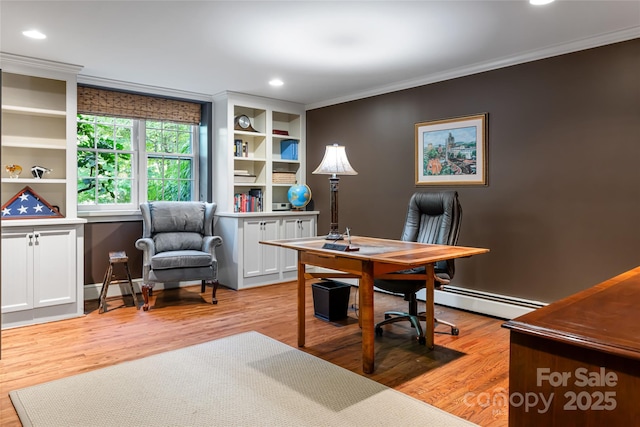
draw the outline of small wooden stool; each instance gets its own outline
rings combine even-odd
[[[133,298],[133,302],[137,309],[140,309],[135,291],[133,287],[132,281],[128,265],[128,258],[125,251],[118,251],[114,252],[109,252],[109,265],[105,274],[99,300],[99,314],[107,311],[106,297],[109,285],[114,284],[120,284],[124,283],[129,285],[129,290]],[[115,264],[124,264],[124,267],[127,279],[117,280],[113,271]]]

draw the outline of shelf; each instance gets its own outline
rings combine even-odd
[[[248,187],[255,188],[260,187],[264,187],[267,186],[263,183],[255,182],[257,183],[238,183],[234,182],[234,187]]]
[[[264,133],[257,132],[243,131],[234,130],[234,135],[246,136],[253,137],[265,137],[268,136]]]
[[[49,117],[53,117],[66,118],[66,111],[54,110],[41,108],[25,107],[18,106],[12,105],[2,105],[2,113],[11,113],[16,114],[36,116]]]
[[[17,227],[32,226],[37,226],[52,225],[56,226],[67,225],[72,225],[83,224],[87,222],[87,220],[82,218],[66,218],[53,218],[31,219],[14,219],[10,220],[4,219],[0,220],[0,226],[3,228]]]
[[[301,162],[298,160],[291,160],[275,158],[273,160],[274,165],[275,164],[280,163],[284,164],[288,164],[299,165]]]
[[[255,157],[247,157],[235,156],[232,158],[236,161],[240,161],[259,162],[266,162],[266,160],[265,158]]]
[[[3,135],[3,139],[2,143],[3,147],[29,148],[53,150],[67,150],[66,142],[67,143],[66,139],[49,138],[29,137],[7,135]]]
[[[30,185],[37,184],[66,184],[68,180],[64,179],[46,178],[42,179],[28,178],[2,178],[1,181],[2,183],[11,184],[32,184]]]

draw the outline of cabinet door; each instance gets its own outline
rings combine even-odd
[[[278,238],[278,232],[279,220],[275,219],[257,219],[255,220],[245,220],[243,227],[244,231],[243,248],[243,271],[244,277],[249,277],[267,274],[278,273],[279,269],[278,262],[278,249],[280,248],[260,244],[260,240],[274,240]]]
[[[42,307],[75,302],[77,286],[75,274],[76,246],[75,229],[36,229],[34,243],[34,307]]]
[[[25,310],[33,308],[33,256],[34,234],[32,230],[19,230],[15,229],[10,231],[3,230],[2,235],[2,304],[1,311],[5,313]]]
[[[302,238],[315,236],[316,232],[315,223],[315,218],[311,217],[303,217],[299,218],[283,218],[283,234],[285,239],[296,238]],[[283,271],[297,271],[297,252],[289,249],[283,249],[283,256],[284,260]]]
[[[279,248],[274,246],[264,245],[260,244],[262,251],[263,262],[262,265],[262,270],[263,274],[271,274],[279,272]],[[262,240],[275,240],[279,238],[279,220],[277,219],[263,220],[263,229]]]
[[[262,220],[246,220],[243,224],[243,273],[244,277],[248,277],[260,275],[262,267],[261,244],[257,243],[261,240],[262,232]]]
[[[285,217],[283,220],[283,239],[290,239],[294,238],[298,236],[299,218],[295,218]],[[283,271],[293,271],[297,269],[297,253],[295,250],[287,249],[282,249],[283,253]]]

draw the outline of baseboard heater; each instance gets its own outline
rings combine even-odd
[[[547,303],[481,291],[453,286],[447,285],[441,290],[435,290],[435,303],[446,306],[467,310],[505,319],[512,319],[520,316],[547,305]],[[424,300],[425,296],[424,290],[417,294],[419,299]]]
[[[540,308],[547,305],[547,303],[537,301],[527,300],[519,298],[469,289],[461,288],[449,285],[445,285],[443,291],[455,294],[495,301],[513,305],[535,309]]]

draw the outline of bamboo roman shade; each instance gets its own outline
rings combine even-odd
[[[201,104],[192,102],[169,99],[84,86],[78,86],[78,113],[85,114],[122,117],[139,119],[162,120],[193,124],[199,124],[201,120]]]

